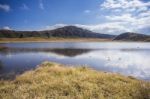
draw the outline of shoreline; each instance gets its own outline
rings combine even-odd
[[[46,38],[0,38],[0,43],[7,43],[20,42],[20,43],[25,42],[109,42],[113,40],[110,39],[106,39],[92,38],[48,38],[50,39]]]
[[[0,43],[38,43],[42,42],[40,43],[45,42],[123,42],[134,43],[138,42],[143,43],[148,43],[150,42],[142,41],[122,41],[118,40],[106,39],[92,38],[0,38]]]

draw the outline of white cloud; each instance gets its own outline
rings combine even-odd
[[[92,11],[90,10],[85,10],[84,13],[90,13]]]
[[[122,21],[129,22],[133,22],[137,19],[131,15],[133,14],[126,13],[128,14],[123,14],[119,16],[116,15],[115,17],[115,15],[111,16],[107,16],[105,17],[109,20],[116,21]]]
[[[44,7],[43,0],[39,0],[39,8],[43,10],[46,9]]]
[[[138,12],[148,11],[148,7],[142,7],[138,9],[137,8],[137,13]],[[136,8],[134,8],[135,9],[136,11]]]
[[[108,22],[121,22],[119,23],[123,22],[123,24],[120,24],[120,25],[129,30],[131,30],[131,32],[141,31],[139,30],[147,27],[148,29],[150,26],[150,20],[149,22],[150,18],[150,2],[145,2],[141,0],[107,0],[102,4],[101,5],[101,10],[109,10],[110,12],[110,14],[106,16],[105,17]],[[124,24],[125,23],[127,24]]]
[[[29,10],[29,8],[26,4],[22,4],[22,5],[21,9],[25,10]]]
[[[139,14],[139,17],[145,17],[150,16],[150,10],[148,11],[146,11]]]
[[[11,30],[12,29],[8,26],[5,26],[1,29],[7,30]]]
[[[6,4],[0,4],[0,10],[2,10],[6,12],[9,12],[10,10],[10,6]]]
[[[122,26],[121,26],[119,22],[114,22],[110,23],[103,23],[99,24],[87,25],[76,24],[74,25],[82,28],[88,29],[92,31],[104,33],[112,33],[117,32],[117,33],[125,30],[126,29]]]
[[[142,17],[138,19],[135,23],[133,23],[131,24],[137,26],[137,28],[142,29],[143,28],[150,27],[150,15],[146,17]]]
[[[100,6],[103,8],[107,9],[116,8],[120,8],[124,9],[129,8],[137,8],[146,7],[150,6],[150,2],[144,2],[141,0],[107,0]]]
[[[124,28],[128,29],[131,28],[130,30],[134,31],[138,31],[138,30],[143,28],[150,27],[150,23],[149,25],[150,19],[150,12],[145,12],[143,13],[142,13],[136,16],[134,16],[131,14],[126,14],[118,15],[114,16],[116,15],[107,16],[105,17],[109,20],[115,22],[120,22],[121,23],[122,22],[126,24],[119,24],[125,27]]]

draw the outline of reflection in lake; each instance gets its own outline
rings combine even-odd
[[[149,67],[150,61],[150,43],[100,43],[94,42],[96,43],[31,43],[14,43],[0,44],[2,46],[6,46],[7,48],[8,49],[1,50],[0,53],[0,68],[0,79],[8,79],[13,78],[17,75],[24,72],[25,71],[33,69],[39,64],[44,61],[49,61],[56,62],[69,65],[87,65],[95,69],[105,71],[115,72],[136,77],[142,79],[146,80],[150,80],[150,65]]]
[[[70,49],[64,48],[65,49],[60,48],[58,49],[54,48],[56,49],[46,48],[7,48],[7,50],[3,50],[0,52],[2,55],[6,55],[10,53],[14,54],[21,53],[27,53],[38,52],[36,53],[42,52],[49,53],[47,52],[55,53],[55,54],[67,56],[72,57],[86,53],[89,53],[87,52],[94,50],[92,49],[72,49],[68,48]]]
[[[3,65],[1,59],[0,61],[0,68],[1,70]]]

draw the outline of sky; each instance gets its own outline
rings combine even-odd
[[[118,34],[126,32],[133,32],[142,33],[150,35],[150,0],[0,0],[0,28],[2,29],[23,30],[49,30],[65,26],[72,25],[87,29],[96,32],[100,33],[113,34]]]

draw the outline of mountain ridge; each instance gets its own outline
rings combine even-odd
[[[128,41],[150,41],[150,36],[149,35],[136,33],[130,32],[125,32],[127,33],[123,33],[115,37],[113,40],[117,40]]]
[[[114,38],[115,36],[116,35],[103,34],[94,32],[84,29],[74,26],[66,26],[64,27],[58,28],[53,30],[49,30],[37,31],[22,31],[6,30],[0,30],[0,38],[16,38],[14,37],[18,38],[33,37],[44,37],[48,38],[53,37],[71,37],[75,38],[73,37],[89,38]]]

